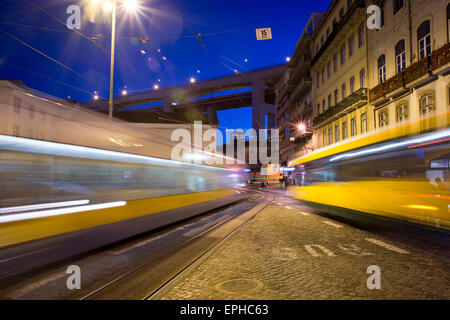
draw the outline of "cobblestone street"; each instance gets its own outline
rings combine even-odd
[[[374,231],[330,219],[313,213],[311,209],[292,199],[279,195],[271,205],[266,208],[194,268],[185,273],[159,294],[161,299],[450,299],[450,281],[448,275],[448,268],[450,260],[448,249],[436,244],[427,243],[416,240],[406,241]],[[373,264],[379,266],[381,271],[381,290],[369,290],[366,283],[369,276],[366,269]]]

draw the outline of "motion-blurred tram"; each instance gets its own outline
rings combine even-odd
[[[37,93],[7,81],[0,81],[0,182],[0,278],[21,271],[77,254],[182,220],[236,201],[245,196],[235,189],[248,178],[242,178],[242,172],[225,166],[211,166],[170,160],[170,152],[175,144],[168,139],[152,132],[137,129],[128,123],[108,120],[106,116],[47,97],[40,97]]]
[[[291,185],[288,193],[294,198],[299,199],[316,208],[326,211],[347,215],[362,213],[409,221],[447,230],[450,229],[450,191],[450,141],[449,112],[410,122],[400,126],[380,131],[314,152],[291,162],[290,166],[296,170],[290,175]]]

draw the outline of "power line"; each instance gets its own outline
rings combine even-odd
[[[4,24],[14,26],[25,28],[34,29],[42,31],[50,31],[66,33],[74,33],[66,29],[61,29],[48,27],[44,26],[30,25],[21,24],[7,21],[0,21],[0,24]],[[217,36],[230,33],[235,33],[247,31],[254,31],[259,27],[255,26],[256,27],[247,27],[220,31],[207,33],[203,33],[201,37],[210,37]],[[198,36],[195,34],[191,35],[175,35],[163,37],[149,37],[153,40],[166,40],[188,38],[195,38]],[[279,24],[270,24],[266,27],[272,27],[301,23],[305,21],[292,21]],[[112,36],[108,35],[96,34],[98,35],[86,35],[90,39],[97,37],[105,38],[109,38]],[[117,36],[117,38],[124,39],[129,39],[135,37],[131,35],[126,36]]]
[[[109,55],[111,55],[111,52],[98,43],[93,39],[92,38],[94,37],[89,37],[85,35],[81,32],[75,29],[71,31],[82,37],[86,39],[105,52]],[[55,16],[51,13],[30,0],[27,0],[28,2],[41,11],[52,18],[65,26],[66,26],[66,23]],[[154,82],[154,78],[153,80],[149,78],[144,74],[141,72],[137,70],[131,65],[126,62],[116,55],[117,59],[133,71],[139,74],[144,77],[147,81],[152,82]]]
[[[220,66],[212,55],[207,49],[205,44],[202,39],[202,35],[200,34],[196,34],[193,30],[187,23],[183,17],[179,12],[174,6],[171,0],[168,1],[174,12],[177,12],[186,28],[192,33],[192,35],[196,36],[197,41],[198,41],[208,56],[215,66],[219,72],[220,74],[225,75],[222,71],[220,67]],[[259,125],[260,127],[264,127],[256,118],[255,120]],[[245,104],[242,99],[243,98],[239,98],[241,104]],[[222,89],[219,85],[217,89]]]
[[[12,35],[4,30],[0,29],[0,32],[15,40],[20,43],[36,52],[50,60],[54,62],[60,66],[68,70],[89,82],[95,83],[97,85],[107,90],[108,89],[101,84],[86,77],[80,73],[62,63],[55,59],[42,52],[28,44]]]
[[[43,78],[68,87],[90,95],[93,94],[90,92],[85,90],[66,83],[58,80],[36,72],[20,66],[14,64],[6,61],[4,60],[0,60],[0,63],[3,63],[9,65],[13,67],[30,73]]]

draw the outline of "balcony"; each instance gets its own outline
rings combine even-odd
[[[361,8],[365,8],[365,0],[356,0],[348,10],[346,14],[342,17],[339,22],[333,25],[333,29],[329,36],[320,49],[315,55],[312,60],[312,65],[314,65],[320,58],[339,33],[357,10]]]
[[[350,95],[333,107],[329,108],[325,112],[314,118],[313,122],[313,126],[316,126],[328,119],[343,111],[348,108],[358,103],[367,101],[367,88],[362,88]]]
[[[370,98],[372,102],[377,100],[398,89],[402,88],[406,88],[406,85],[416,80],[450,62],[450,43],[449,43],[439,49],[432,52],[430,56],[415,63],[402,72],[388,79],[386,82],[382,83],[370,90]]]

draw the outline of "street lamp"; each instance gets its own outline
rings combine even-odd
[[[113,111],[113,95],[114,73],[115,49],[115,43],[116,21],[116,0],[107,0],[103,2],[103,8],[105,12],[110,12],[111,10],[112,20],[111,47],[111,51],[110,74],[110,82],[109,103],[109,118],[112,119]],[[138,5],[136,0],[122,0],[122,3],[125,9],[129,12],[133,12],[138,9]],[[96,0],[92,0],[90,1],[97,2]]]

